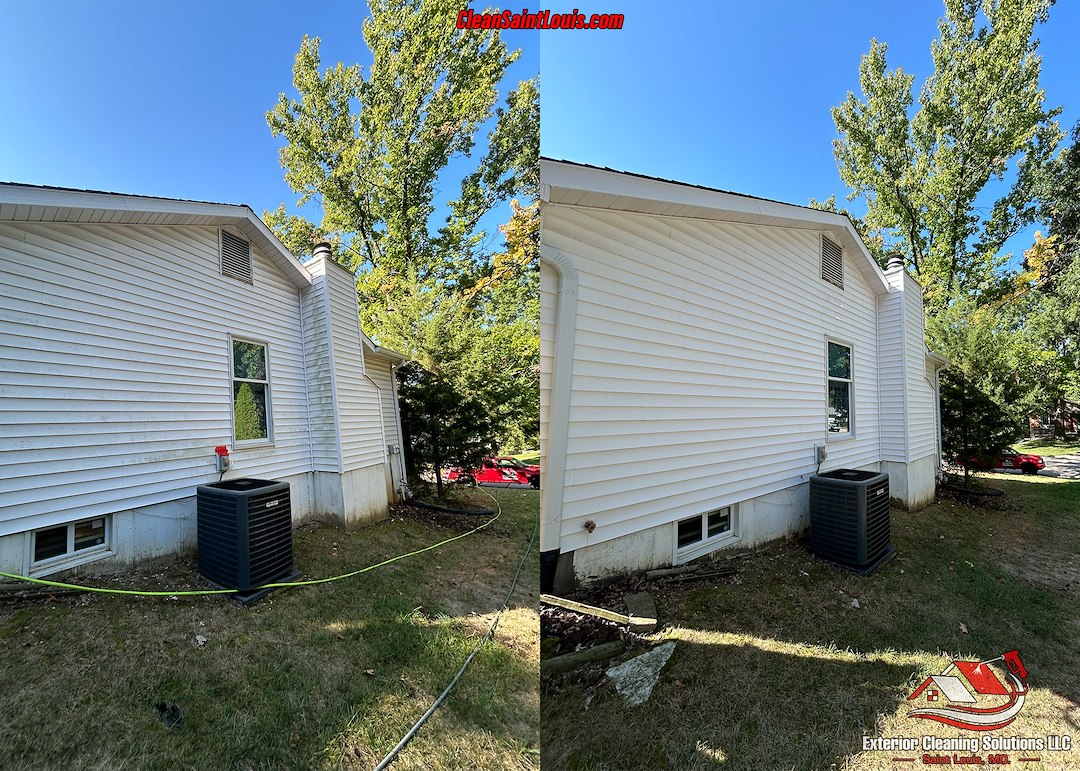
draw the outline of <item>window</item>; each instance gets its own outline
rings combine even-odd
[[[221,274],[249,284],[253,283],[252,272],[252,260],[250,243],[224,230],[220,230]]]
[[[109,551],[107,517],[100,517],[37,530],[32,533],[32,566],[48,562],[58,562],[62,558],[71,555],[83,556]]]
[[[683,562],[701,555],[724,543],[735,539],[733,507],[725,507],[704,514],[680,520],[676,524],[675,562]]]
[[[829,237],[822,235],[821,250],[821,278],[843,290],[844,287],[843,272],[843,252],[841,247]]]
[[[233,338],[232,343],[234,434],[236,442],[270,440],[270,418],[269,411],[270,401],[267,359],[267,345]]]
[[[851,433],[851,398],[852,392],[851,351],[850,347],[829,341],[827,345],[828,419],[828,432],[834,434]]]

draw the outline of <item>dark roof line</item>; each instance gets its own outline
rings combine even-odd
[[[252,209],[248,204],[239,204],[160,196],[126,193],[119,192],[36,184],[10,181],[0,181],[0,186],[9,187],[25,187],[46,190],[119,196],[123,197],[140,198],[176,202],[203,204],[219,206],[237,206]]]
[[[821,211],[842,216],[839,212],[831,212],[827,210],[814,209],[813,207],[728,190],[675,180],[602,166],[546,156],[541,156],[541,160],[545,160],[590,169],[607,171],[628,176],[707,191],[789,206],[815,211]]]

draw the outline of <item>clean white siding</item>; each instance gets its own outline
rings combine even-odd
[[[566,477],[561,529],[562,549],[576,549],[802,483],[815,471],[813,446],[826,443],[826,338],[852,345],[854,352],[854,437],[829,442],[825,469],[873,464],[879,460],[876,299],[849,257],[845,267],[847,288],[843,291],[820,279],[820,232],[550,206],[545,211],[543,242],[567,256],[578,269],[578,302]],[[589,537],[582,525],[591,518],[598,527]]]
[[[233,444],[229,334],[268,343],[273,446],[233,451],[234,474],[276,478],[311,470],[298,292],[258,250],[254,255],[254,287],[220,275],[217,227],[26,224],[0,223],[0,480],[0,535],[83,517],[95,516],[194,495],[196,485],[216,480],[213,446]]]
[[[881,420],[881,441],[882,461],[907,462],[907,418],[906,397],[907,375],[905,367],[905,302],[903,293],[898,290],[878,297],[879,321],[879,373]],[[902,279],[899,273],[890,273],[887,278],[891,286],[897,286]]]
[[[547,486],[544,482],[548,465],[548,440],[550,429],[551,390],[554,367],[555,326],[559,277],[557,271],[547,262],[541,261],[540,266],[540,429],[541,509],[545,510],[546,498],[545,493]]]
[[[325,276],[327,283],[333,351],[332,356],[335,376],[342,465],[342,470],[347,471],[384,463],[385,445],[382,436],[382,421],[379,392],[365,376],[363,351],[359,322],[355,279],[350,272],[328,263]]]
[[[906,337],[906,358],[908,399],[909,463],[937,452],[935,417],[936,402],[933,387],[928,378],[933,374],[927,372],[926,363],[927,348],[925,340],[924,317],[921,288],[915,280],[905,273],[904,309]]]
[[[312,286],[303,292],[303,320],[306,348],[308,378],[307,391],[310,415],[313,465],[315,471],[337,472],[341,470],[340,461],[337,418],[335,406],[332,364],[329,341],[328,305],[324,262],[321,258],[313,261],[307,266],[314,278]]]

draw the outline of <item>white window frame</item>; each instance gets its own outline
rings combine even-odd
[[[242,336],[229,334],[228,339],[229,381],[229,410],[232,440],[237,448],[272,446],[274,442],[273,437],[271,368],[270,343]],[[240,440],[236,439],[235,412],[235,385],[238,381],[261,384],[265,385],[265,398],[267,433],[267,438]],[[246,378],[236,378],[235,373],[234,350],[234,342],[241,342],[264,347],[265,381]]]
[[[31,577],[55,572],[116,554],[113,548],[113,526],[111,514],[101,516],[84,518],[68,522],[37,528],[26,533],[25,574]],[[66,551],[62,554],[42,560],[35,560],[36,541],[38,532],[54,529],[60,527],[67,527],[67,538]],[[75,529],[78,524],[104,519],[104,543],[76,551],[74,547]]]
[[[826,336],[825,349],[825,362],[824,366],[825,380],[826,436],[826,441],[840,441],[855,438],[855,391],[854,387],[855,357],[855,346],[849,342]],[[838,432],[830,431],[828,427],[829,392],[831,381],[846,382],[848,386],[848,427],[846,431]],[[829,369],[829,344],[839,345],[849,350],[850,377],[845,379],[831,376]]]
[[[739,504],[731,504],[727,506],[714,507],[695,515],[679,518],[672,523],[672,564],[677,566],[698,558],[718,549],[734,544],[740,540],[739,529]],[[693,518],[699,518],[701,522],[701,540],[680,548],[678,544],[678,532],[680,523]],[[708,514],[721,511],[725,508],[729,510],[730,527],[727,531],[708,538],[707,531]]]

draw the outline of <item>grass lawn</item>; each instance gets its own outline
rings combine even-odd
[[[538,449],[533,451],[529,451],[519,455],[511,456],[524,463],[531,464],[538,464],[540,461],[540,453]]]
[[[1067,440],[1059,438],[1049,438],[1045,439],[1029,439],[1014,445],[1020,452],[1028,452],[1042,456],[1047,457],[1080,453],[1080,440]]]
[[[900,556],[870,577],[862,577],[813,558],[800,543],[775,544],[731,563],[740,566],[736,577],[653,589],[663,629],[653,638],[676,641],[676,648],[648,702],[629,708],[608,681],[585,675],[543,682],[541,719],[544,769],[888,769],[922,767],[922,752],[862,751],[862,737],[976,736],[980,734],[908,717],[908,694],[929,675],[940,673],[952,659],[985,660],[1018,648],[1029,672],[1031,692],[1014,724],[991,735],[1039,737],[1070,733],[1075,748],[1080,738],[1080,481],[992,474],[981,476],[1007,495],[981,507],[944,500],[916,514],[893,510],[893,539]],[[1013,767],[1052,769],[1080,768],[1079,747],[1069,752],[1008,752]],[[1038,756],[1042,762],[1017,762],[1021,756]],[[915,763],[894,762],[894,757],[915,757]]]
[[[0,763],[4,769],[79,768],[112,769],[371,769],[391,749],[448,684],[500,608],[538,516],[539,492],[495,489],[504,514],[492,527],[434,550],[340,582],[281,591],[248,608],[220,596],[178,599],[90,595],[18,602],[0,595],[0,636],[6,650],[0,661]],[[534,546],[493,643],[482,649],[452,695],[399,757],[393,768],[538,768],[538,561]],[[326,527],[301,528],[295,535],[296,562],[308,578],[335,575],[448,538],[485,520],[435,515],[389,521],[348,532]],[[191,560],[182,559],[111,578],[86,579],[84,583],[119,588],[204,588]],[[167,730],[152,709],[158,701],[180,706],[184,722],[180,730]],[[492,502],[478,491],[477,503]]]

